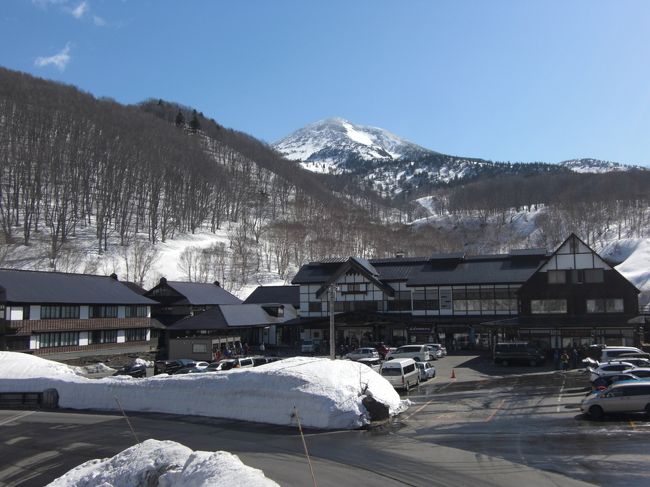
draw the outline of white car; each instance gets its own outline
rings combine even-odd
[[[356,361],[363,358],[379,358],[379,354],[374,348],[368,347],[360,347],[349,353],[345,357],[351,360]]]
[[[437,358],[441,358],[447,356],[447,351],[445,347],[440,344],[436,343],[429,343],[426,345],[435,350],[436,359]]]
[[[626,381],[615,383],[607,389],[603,391],[594,393],[586,397],[582,402],[580,408],[582,413],[589,416],[591,419],[598,420],[605,414],[612,413],[635,412],[640,412],[645,411],[647,415],[650,415],[650,382],[642,380],[640,381]]]
[[[636,367],[634,368],[626,369],[622,372],[625,373],[630,373],[640,378],[650,378],[650,367]]]
[[[419,371],[421,381],[427,381],[432,378],[435,378],[436,374],[436,370],[434,365],[429,362],[416,362],[416,365]]]
[[[405,345],[398,348],[394,351],[389,352],[386,358],[387,361],[397,358],[410,358],[416,361],[429,361],[435,359],[427,345],[421,344],[423,345]]]
[[[620,373],[625,370],[632,369],[634,368],[634,365],[628,362],[612,361],[613,362],[601,363],[598,367],[594,368],[590,367],[588,370],[590,373],[590,381],[593,382],[600,377],[604,377],[608,375],[614,375]]]

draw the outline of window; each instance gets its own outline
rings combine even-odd
[[[431,289],[427,290],[417,290],[413,291],[413,310],[431,310],[435,311],[439,310],[439,304],[438,293],[437,289]]]
[[[566,271],[564,270],[549,270],[548,273],[548,283],[551,284],[562,284],[566,283]]]
[[[79,332],[53,332],[51,333],[46,333],[38,334],[40,348],[47,348],[69,346],[77,346],[79,343]]]
[[[146,341],[147,337],[147,330],[145,327],[140,329],[129,329],[125,330],[125,342],[140,341]]]
[[[467,311],[467,294],[464,288],[454,288],[452,292],[453,308],[455,312],[462,312]]]
[[[582,270],[572,270],[570,271],[571,277],[571,283],[576,284],[580,284],[584,283],[584,271]]]
[[[90,307],[90,318],[117,318],[118,314],[118,307],[113,305],[111,306],[94,306]]]
[[[546,299],[542,300],[531,300],[531,314],[563,314],[567,313],[567,301],[564,299]]]
[[[349,283],[345,285],[345,289],[340,293],[344,294],[363,294],[367,292],[367,283]]]
[[[604,282],[604,269],[585,269],[584,274],[584,279],[585,283],[600,283]]]
[[[45,305],[41,307],[41,319],[45,320],[48,319],[79,319],[80,313],[80,306],[58,305]]]
[[[396,292],[393,300],[387,300],[387,311],[411,311],[412,308],[411,303],[411,291],[399,291]]]
[[[322,303],[320,302],[309,302],[309,312],[321,312],[322,310]]]
[[[92,331],[89,335],[89,344],[115,343],[117,342],[117,330],[98,330]]]
[[[125,307],[125,318],[140,317],[148,317],[148,306],[131,305]]]
[[[192,352],[195,353],[207,353],[208,349],[207,344],[193,344],[192,347]]]
[[[610,298],[608,299],[587,299],[586,305],[587,313],[624,313],[624,303],[623,299],[619,298]]]

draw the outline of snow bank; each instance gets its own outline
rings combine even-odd
[[[240,461],[238,457],[227,452],[213,452],[193,451],[181,444],[171,441],[148,440],[129,448],[109,459],[87,461],[50,483],[49,487],[128,487],[136,486],[167,487],[197,487],[218,486],[241,487],[271,487],[279,485],[267,478],[262,471],[247,466]]]
[[[84,375],[101,374],[114,373],[117,369],[112,368],[101,362],[99,363],[77,367],[76,368],[77,373],[80,373]]]
[[[623,276],[634,284],[643,293],[640,297],[640,304],[644,305],[650,302],[650,269],[648,265],[650,261],[650,239],[628,239],[618,242],[623,244],[623,247],[629,254],[621,264],[615,267]]]
[[[322,358],[295,357],[248,369],[235,369],[226,372],[169,376],[165,374],[145,379],[135,379],[128,376],[116,376],[95,380],[78,376],[71,367],[30,355],[13,352],[0,352],[0,392],[39,392],[52,388],[58,390],[60,407],[73,409],[118,410],[118,401],[126,411],[145,411],[216,417],[283,425],[296,425],[296,413],[303,426],[326,429],[354,429],[369,424],[371,417],[362,400],[369,397],[386,406],[390,415],[398,414],[408,407],[409,401],[401,401],[394,389],[384,378],[365,365],[346,360],[333,360]]]

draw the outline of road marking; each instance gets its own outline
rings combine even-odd
[[[563,381],[558,397],[558,401],[557,399],[558,404],[556,410],[556,412],[560,413],[560,405],[562,398],[562,394],[565,386],[566,380],[566,376],[563,376]]]
[[[431,399],[424,404],[420,407],[404,418],[404,420],[408,420],[409,419],[413,416],[418,413],[433,402],[434,402],[435,399]],[[445,389],[447,387],[453,383],[449,382],[431,392],[437,393]]]
[[[2,421],[0,421],[0,426],[2,426],[10,423],[22,418],[30,415],[34,413],[36,411],[27,411],[14,416],[12,416]]]
[[[486,420],[484,421],[487,422],[491,421],[496,414],[501,408],[505,402],[506,399],[505,398],[501,400],[499,404]]]

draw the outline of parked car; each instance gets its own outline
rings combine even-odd
[[[416,365],[419,371],[420,377],[420,381],[427,381],[432,378],[435,378],[436,374],[436,370],[434,365],[429,362],[416,362]]]
[[[405,345],[398,348],[394,351],[389,352],[385,360],[389,361],[398,358],[410,358],[417,362],[418,361],[426,361],[433,360],[431,352],[427,346],[423,344],[419,345]]]
[[[380,358],[362,358],[358,360],[358,362],[366,365],[371,368],[377,372],[380,372],[381,368],[382,362]]]
[[[619,356],[619,360],[624,362],[631,363],[635,368],[644,367],[650,367],[650,360],[646,359],[647,358],[633,357],[629,357],[626,355],[624,356]]]
[[[208,367],[204,370],[207,372],[214,372],[230,370],[236,368],[246,368],[254,366],[253,358],[249,357],[241,357],[237,358],[223,359],[218,362],[213,363],[208,365]]]
[[[603,390],[607,388],[613,384],[621,381],[632,380],[642,380],[634,374],[627,372],[618,373],[599,377],[592,382],[592,390]]]
[[[641,380],[637,381],[626,381],[615,383],[605,390],[590,395],[583,399],[580,408],[583,414],[595,420],[601,419],[605,415],[611,413],[620,413],[641,412],[645,411],[648,416],[650,416],[650,381]]]
[[[112,376],[116,376],[127,375],[132,377],[141,378],[146,377],[146,366],[143,364],[133,364],[122,367],[115,372]]]
[[[173,360],[160,360],[155,362],[154,367],[154,374],[166,373],[171,374],[175,371],[181,368],[188,367],[193,367],[196,363],[196,361],[192,359],[177,359]]]
[[[533,366],[544,364],[546,358],[544,352],[538,348],[527,342],[505,342],[496,344],[494,352],[494,363],[506,366],[518,363]]]
[[[442,346],[441,344],[435,343],[428,343],[427,346],[432,347],[436,350],[437,350],[436,354],[436,358],[441,358],[447,356],[447,352],[446,347]]]
[[[419,370],[417,369],[416,362],[411,358],[397,358],[384,362],[382,365],[380,373],[395,388],[408,390],[414,386],[418,386],[420,382]]]
[[[650,367],[633,367],[635,368],[623,370],[623,373],[632,373],[636,376],[640,378],[650,378]]]
[[[316,350],[316,345],[314,341],[312,340],[302,340],[301,345],[301,350],[300,348],[301,353],[314,353]]]
[[[347,358],[354,361],[358,360],[362,358],[379,358],[379,354],[376,349],[369,347],[361,347],[354,350],[346,355],[346,359]]]
[[[587,369],[590,374],[590,381],[594,382],[597,378],[609,375],[614,375],[628,369],[632,369],[635,367],[630,363],[626,362],[614,361],[603,363],[595,368],[591,368],[591,367]]]
[[[172,374],[173,375],[193,374],[196,373],[205,373],[207,370],[207,368],[201,368],[193,366],[191,367],[183,367],[175,370]]]
[[[641,354],[642,357],[644,353],[638,348],[634,347],[612,346],[607,346],[603,347],[595,348],[597,357],[593,357],[601,363],[606,362],[614,360],[619,360],[619,356],[623,355],[632,354],[636,356],[636,354]],[[593,353],[590,346],[590,357]]]

